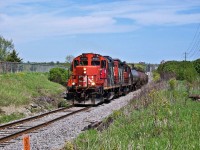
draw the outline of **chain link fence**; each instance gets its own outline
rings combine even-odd
[[[8,73],[25,72],[49,72],[50,70],[51,69],[56,67],[68,69],[68,68],[65,67],[61,65],[56,64],[52,64],[38,63],[25,63],[9,62],[0,62],[0,73]]]

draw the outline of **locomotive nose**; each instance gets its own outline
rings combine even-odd
[[[77,79],[78,85],[79,86],[83,87],[94,86],[96,85],[96,77],[98,73],[99,69],[97,67],[93,66],[77,66],[76,71],[76,73],[78,77]]]

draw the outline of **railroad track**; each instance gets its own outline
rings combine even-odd
[[[91,107],[79,107],[69,106],[71,107],[56,109],[56,110],[45,113],[35,116],[27,118],[17,121],[2,125],[0,125],[0,147],[3,147],[11,143],[13,143],[11,140],[15,139],[20,136],[27,133],[36,132],[36,130],[40,129],[52,123],[67,117],[80,112],[88,110]]]

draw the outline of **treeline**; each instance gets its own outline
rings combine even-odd
[[[146,71],[146,64],[144,63],[128,63],[129,66],[133,69],[133,68],[139,71],[144,72]]]
[[[199,76],[200,78],[200,59],[198,59],[194,61],[169,61],[162,64],[158,67],[157,71],[160,75],[161,79],[166,79],[173,78],[173,77],[177,79],[178,80],[186,80],[190,82],[192,82],[198,78]]]

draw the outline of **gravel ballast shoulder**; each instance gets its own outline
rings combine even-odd
[[[93,122],[97,121],[101,121],[105,118],[112,114],[113,110],[117,110],[123,107],[128,104],[129,101],[138,94],[140,93],[140,90],[137,90],[126,95],[111,101],[110,103],[99,105],[100,106],[90,108],[89,111],[83,112],[76,114],[75,114],[64,119],[54,123],[33,133],[28,134],[30,135],[31,150],[57,150],[63,148],[66,141],[68,141],[72,140],[78,136],[81,132],[85,132],[82,130]],[[5,150],[22,150],[23,146],[22,137],[17,138],[19,139],[12,141],[14,142],[2,148],[0,146],[0,149]]]

